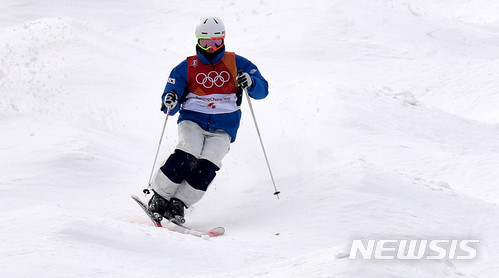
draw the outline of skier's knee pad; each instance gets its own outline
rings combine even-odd
[[[188,184],[194,188],[199,190],[206,191],[208,187],[215,177],[217,172],[220,168],[210,161],[205,159],[199,159],[197,165],[189,176],[187,176],[185,180],[186,180]]]
[[[181,183],[194,167],[197,159],[192,155],[188,153],[181,150],[176,149],[170,156],[165,163],[160,169],[172,182],[179,184]]]

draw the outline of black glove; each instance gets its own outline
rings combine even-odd
[[[175,91],[171,91],[173,92],[168,92],[165,96],[162,110],[166,109],[173,110],[176,106],[178,101],[178,97]]]
[[[248,87],[251,87],[253,83],[251,76],[248,73],[244,72],[238,72],[237,79],[237,81],[239,85],[242,89],[244,89]]]

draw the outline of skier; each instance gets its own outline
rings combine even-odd
[[[225,51],[225,28],[223,23],[218,17],[203,17],[197,25],[195,32],[197,38],[196,55],[187,58],[174,68],[171,72],[162,96],[162,111],[173,115],[179,111],[178,126],[178,143],[174,151],[156,173],[152,183],[153,194],[148,204],[151,211],[177,223],[184,223],[184,209],[191,206],[200,200],[222,166],[222,160],[229,151],[231,143],[235,141],[241,117],[240,108],[243,90],[246,89],[251,98],[262,99],[268,95],[268,84],[255,65],[245,58],[234,53]]]

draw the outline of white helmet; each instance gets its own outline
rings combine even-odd
[[[195,34],[196,32],[196,37],[225,37],[225,28],[223,23],[220,18],[216,17],[203,17],[199,22],[196,27]]]

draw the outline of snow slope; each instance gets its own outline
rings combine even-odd
[[[449,0],[297,1],[148,1],[64,1],[2,0],[0,8],[0,277],[351,277],[496,277],[499,272],[497,239],[499,160],[499,101],[497,71],[499,59],[499,3],[489,0]],[[139,194],[147,183],[164,118],[158,103],[170,69],[194,51],[194,25],[202,15],[221,16],[227,28],[226,46],[256,63],[270,84],[270,96],[253,104],[281,197],[276,200],[247,105],[243,105],[243,118],[238,138],[205,198],[188,210],[188,224],[195,228],[205,229],[222,224],[228,234],[208,241],[154,228],[128,195]],[[349,260],[345,256],[353,239],[414,239],[480,239],[478,258],[471,261],[447,260]],[[175,116],[169,120],[160,159],[165,159],[176,144]]]

